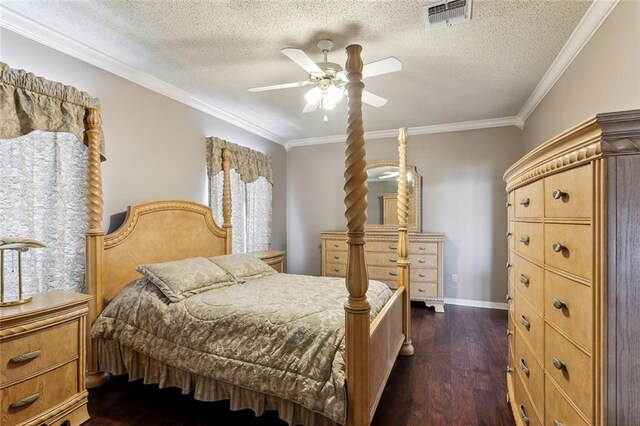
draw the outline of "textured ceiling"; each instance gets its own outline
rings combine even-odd
[[[402,72],[366,79],[367,90],[387,98],[390,102],[380,109],[364,106],[365,131],[371,131],[504,117],[516,115],[550,65],[589,6],[591,0],[474,0],[472,21],[463,24],[432,30],[425,29],[422,7],[429,0],[369,1],[247,1],[122,1],[21,1],[3,0],[1,5],[56,30],[120,61],[187,91],[198,98],[258,125],[287,140],[341,134],[345,133],[346,101],[341,102],[329,115],[329,123],[323,123],[321,111],[302,115],[306,87],[249,94],[248,87],[305,80],[306,73],[279,51],[284,47],[302,48],[316,61],[322,60],[316,44],[319,39],[330,38],[336,44],[328,60],[343,64],[346,58],[343,48],[352,43],[362,44],[365,63],[394,55],[404,63]]]

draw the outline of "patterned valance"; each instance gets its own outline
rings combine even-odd
[[[235,169],[240,175],[242,180],[246,183],[250,183],[256,181],[260,176],[265,177],[273,185],[271,157],[249,148],[245,147],[214,137],[209,137],[206,139],[207,161],[207,170],[210,177],[217,175],[222,169],[222,149],[227,147],[230,151],[230,168]]]
[[[85,135],[85,117],[88,108],[99,108],[99,100],[73,87],[39,77],[25,71],[12,69],[7,64],[0,62],[0,138],[5,139],[18,137],[29,133],[34,130],[58,132],[67,132],[73,134],[80,140],[87,142]],[[100,141],[100,153],[103,161],[105,151],[104,140],[101,134]]]

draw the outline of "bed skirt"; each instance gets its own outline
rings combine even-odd
[[[138,352],[111,339],[98,339],[99,368],[116,375],[128,374],[130,381],[142,379],[145,384],[158,384],[160,388],[175,387],[181,389],[183,394],[193,393],[196,400],[205,401],[211,401],[230,400],[230,410],[252,409],[258,417],[266,411],[277,411],[280,418],[290,425],[321,426],[337,426],[337,423],[322,415],[291,401],[217,380],[212,378],[199,375],[177,368]]]

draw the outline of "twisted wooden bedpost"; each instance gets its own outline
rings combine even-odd
[[[352,426],[369,425],[369,367],[370,305],[367,299],[368,279],[364,248],[364,243],[367,201],[366,197],[368,190],[366,182],[367,177],[366,168],[364,132],[362,118],[362,93],[365,85],[361,82],[363,63],[360,56],[362,47],[358,45],[350,45],[346,49],[348,55],[346,65],[348,82],[346,86],[348,97],[348,122],[346,146],[345,174],[345,201],[347,225],[348,249],[346,284],[349,294],[345,307],[346,372],[348,397],[347,408],[347,425]]]
[[[223,221],[222,228],[226,230],[227,234],[226,243],[226,253],[228,254],[232,253],[232,230],[231,217],[232,213],[231,196],[230,169],[230,158],[231,154],[228,148],[223,148],[222,151],[223,185]]]
[[[104,232],[101,226],[103,215],[103,198],[100,161],[101,119],[99,111],[91,107],[87,112],[85,133],[88,147],[87,189],[86,206],[88,217],[88,228],[85,234],[86,244],[86,251],[85,255],[86,263],[85,269],[86,292],[94,297],[89,303],[89,325],[87,329],[86,343],[87,347],[87,370],[86,385],[88,389],[102,385],[109,378],[108,374],[99,370],[98,364],[97,341],[90,338],[90,328],[103,308],[103,293],[102,282],[103,274]]]
[[[407,174],[407,127],[399,128],[398,144],[399,162],[399,173],[397,207],[399,228],[398,243],[398,258],[397,262],[398,276],[398,287],[404,287],[405,290],[402,295],[403,310],[402,325],[404,340],[400,351],[400,355],[409,356],[414,354],[414,349],[411,339],[410,290],[410,263],[408,257],[407,219],[409,210]]]

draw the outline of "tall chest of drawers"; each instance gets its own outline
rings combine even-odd
[[[444,312],[443,285],[443,259],[442,255],[444,235],[440,233],[410,233],[408,235],[409,244],[408,253],[410,264],[410,296],[411,300],[424,302],[428,306],[433,306],[436,312]],[[372,231],[366,233],[365,239],[366,243],[365,248],[369,279],[381,281],[393,288],[397,288],[397,269],[396,265],[398,236],[397,232]],[[346,232],[321,232],[322,246],[322,276],[344,277],[346,273],[347,253]]]
[[[507,238],[509,247],[507,264],[508,280],[508,397],[517,425],[625,425],[640,424],[640,285],[640,110],[598,115],[550,140],[522,158],[506,172],[508,224]]]
[[[85,364],[86,320],[90,296],[84,294],[57,291],[34,295],[32,301],[27,304],[0,308],[0,363],[1,425],[30,425],[77,426],[88,420],[87,403],[88,394],[85,387]]]

